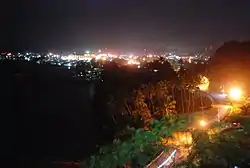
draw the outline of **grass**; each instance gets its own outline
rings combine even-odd
[[[249,132],[250,134],[250,116],[236,115],[234,116],[232,116],[229,118],[228,119],[229,122],[233,122],[236,121],[241,123],[241,124],[244,128],[245,132]]]
[[[211,109],[202,111],[196,112],[189,114],[189,118],[191,118],[191,120],[196,121],[196,119],[205,118],[208,120],[213,119],[215,116],[216,118],[217,113],[217,109],[213,108]]]
[[[199,123],[200,120],[205,120],[209,122],[213,122],[215,120],[217,113],[217,109],[213,108],[211,109],[202,111],[191,113],[181,115],[181,117],[182,117],[189,121],[187,123],[189,127],[196,127]]]

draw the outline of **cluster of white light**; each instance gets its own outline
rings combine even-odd
[[[79,60],[88,61],[88,62],[92,60],[93,58],[89,56],[90,57],[85,56],[81,56],[72,54],[67,55],[69,56],[62,56],[61,59],[64,60]]]
[[[97,60],[104,60],[118,58],[118,56],[113,54],[107,53],[102,53],[100,54],[94,55],[93,57]]]
[[[175,59],[180,60],[182,58],[176,55],[171,55],[166,58],[171,59]]]
[[[141,63],[135,60],[131,60],[133,59],[129,60],[128,60],[127,64],[130,65],[139,65]]]

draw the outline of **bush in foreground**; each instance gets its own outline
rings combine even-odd
[[[184,130],[186,127],[188,121],[183,118],[179,118],[174,120],[170,120],[166,118],[159,121],[155,120],[150,123],[150,128],[147,130],[140,129],[136,130],[132,129],[127,129],[131,137],[126,140],[122,141],[120,137],[114,140],[113,144],[103,147],[101,147],[98,154],[93,156],[86,160],[84,167],[93,168],[97,167],[100,168],[108,168],[106,167],[113,168],[122,167],[126,165],[130,167],[141,167],[147,164],[163,150],[168,150],[168,148],[162,146],[161,141],[162,137],[169,137],[173,132],[178,131]]]

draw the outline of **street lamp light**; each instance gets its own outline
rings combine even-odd
[[[242,95],[242,90],[239,88],[231,88],[229,92],[229,97],[232,99],[237,101],[238,99],[239,101]]]
[[[205,127],[207,124],[207,122],[203,120],[200,121],[200,126],[203,127]]]

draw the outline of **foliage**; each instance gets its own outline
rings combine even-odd
[[[167,137],[171,135],[173,131],[177,131],[179,129],[186,127],[186,120],[177,119],[174,121],[175,125],[168,120],[164,119],[159,121],[155,120],[151,121],[150,124],[151,128],[149,130],[137,129],[137,130],[129,128],[129,130],[132,134],[131,138],[124,141],[122,141],[118,138],[113,141],[113,144],[106,146],[100,148],[98,155],[92,156],[86,161],[87,167],[92,168],[96,167],[101,168],[107,168],[107,167],[111,168],[120,167],[126,164],[135,164],[137,168],[143,166],[148,163],[163,150],[167,150],[167,147],[162,148],[161,141],[162,137]]]
[[[216,167],[231,167],[235,165],[246,167],[246,163],[250,158],[249,156],[250,152],[250,143],[249,145],[250,136],[244,132],[239,132],[235,130],[230,130],[232,131],[222,133],[218,132],[212,135],[212,139],[206,131],[193,132],[193,137],[194,141],[192,153],[188,157],[187,161],[183,164],[189,167],[201,167],[205,166]]]
[[[98,167],[113,167],[122,166],[125,164],[130,165],[136,163],[143,166],[162,150],[162,146],[160,142],[160,138],[165,138],[171,135],[172,131],[178,129],[184,130],[186,127],[186,118],[183,120],[177,117],[178,112],[185,112],[194,111],[195,108],[185,108],[194,105],[194,99],[198,94],[192,91],[194,84],[190,83],[187,88],[187,84],[175,83],[172,79],[176,77],[175,73],[172,69],[164,70],[165,64],[160,62],[156,62],[159,73],[145,71],[144,68],[141,73],[139,70],[126,70],[122,68],[114,67],[118,69],[106,69],[103,73],[103,80],[98,86],[97,94],[95,98],[95,103],[94,107],[99,116],[110,118],[108,124],[106,119],[97,124],[103,127],[103,125],[108,126],[112,131],[116,133],[115,139],[112,145],[108,145],[101,148],[98,155],[96,155],[88,159],[88,167],[94,167],[98,164]],[[149,70],[155,69],[155,67],[151,64],[148,69]],[[177,112],[176,107],[180,107],[184,110]],[[136,129],[144,127],[144,130]],[[142,75],[149,74],[150,77]],[[137,128],[132,130],[131,127]],[[125,129],[128,124],[130,126]]]
[[[110,66],[105,69],[102,76],[103,80],[98,88],[95,101],[98,104],[93,107],[98,108],[94,111],[102,111],[102,115],[106,114],[106,116],[113,124],[108,124],[113,128],[118,128],[115,132],[122,130],[127,124],[137,127],[141,127],[143,122],[146,126],[152,119],[160,119],[163,117],[168,116],[169,118],[174,117],[178,113],[185,113],[200,110],[200,107],[206,104],[204,97],[195,90],[196,85],[197,75],[188,71],[183,71],[189,73],[184,77],[188,80],[179,80],[179,83],[175,82],[177,78],[176,74],[169,63],[163,60],[159,60],[144,66],[147,68],[136,69],[130,68],[124,68],[116,66]],[[157,74],[153,71],[157,69]],[[106,122],[101,125],[107,124]],[[98,102],[104,102],[101,104]]]
[[[132,116],[138,116],[146,123],[150,122],[153,119],[160,119],[166,116],[171,117],[175,116],[176,112],[175,110],[175,106],[176,102],[172,99],[172,97],[169,92],[170,84],[169,82],[165,81],[161,81],[154,84],[148,85],[144,85],[139,89],[134,91],[131,99],[134,100],[127,104],[129,107]]]
[[[205,74],[204,70],[197,70],[197,65],[195,66],[193,66],[187,69],[185,69],[182,65],[178,73],[178,79],[179,79],[181,84],[188,85],[190,87],[195,87],[200,84],[201,78],[201,76],[205,75]]]
[[[226,43],[217,50],[209,62],[209,75],[213,80],[214,81],[218,81],[217,88],[219,84],[222,85],[227,85],[227,84],[231,85],[232,81],[239,81],[243,84],[244,83],[246,87],[244,90],[248,89],[247,87],[249,84],[248,76],[250,75],[249,67],[250,59],[250,42],[242,42],[232,41]]]
[[[243,102],[240,108],[241,112],[245,115],[249,115],[250,113],[250,99],[249,98],[245,100],[244,99],[244,104]]]

